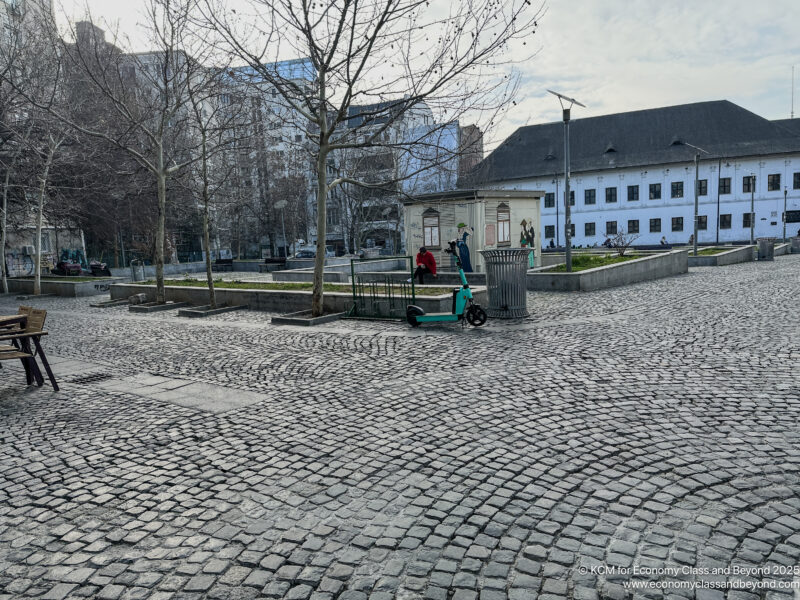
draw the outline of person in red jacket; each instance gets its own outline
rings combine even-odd
[[[435,278],[437,277],[436,272],[436,263],[435,259],[431,253],[427,251],[425,247],[421,247],[416,257],[417,268],[414,274],[414,277],[419,279],[420,286],[424,284],[424,277],[426,274],[430,274]]]

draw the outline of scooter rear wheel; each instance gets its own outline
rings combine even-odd
[[[466,318],[469,324],[476,327],[482,326],[486,322],[487,318],[487,314],[483,308],[478,305],[471,305],[467,310],[466,314]]]

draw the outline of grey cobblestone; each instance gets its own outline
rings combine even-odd
[[[726,567],[800,564],[800,387],[799,256],[787,256],[769,263],[694,270],[685,276],[588,294],[529,294],[530,318],[513,322],[491,321],[480,331],[447,326],[409,330],[405,324],[343,321],[308,330],[270,326],[267,315],[244,311],[191,323],[170,315],[132,315],[121,309],[91,309],[83,299],[43,298],[35,304],[49,310],[46,346],[64,390],[25,390],[18,365],[0,370],[0,597],[193,598],[435,599],[484,598],[701,598],[682,589],[632,594],[622,585],[631,577],[595,571],[598,566]],[[216,412],[174,400],[189,385],[259,394],[259,401]],[[0,297],[1,314],[17,310],[13,297]],[[108,373],[106,382],[80,383],[85,374]],[[727,598],[758,597],[733,590]]]

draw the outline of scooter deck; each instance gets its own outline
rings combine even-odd
[[[428,322],[458,321],[461,317],[461,315],[450,313],[428,313],[424,315],[420,315],[415,317],[417,321],[421,323]]]

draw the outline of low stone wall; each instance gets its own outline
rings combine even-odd
[[[566,258],[565,252],[542,252],[541,264],[537,268],[553,266],[560,264],[565,264]],[[572,255],[574,257],[581,254],[590,254],[603,256],[609,254],[614,255],[616,252],[614,248],[610,249],[603,247],[602,248],[580,249],[573,250]],[[635,253],[643,256],[658,255],[662,254],[668,250],[642,250],[638,251],[632,248],[627,253]]]
[[[620,286],[642,281],[652,280],[688,272],[688,250],[675,250],[621,263],[570,273],[552,272],[544,269],[540,271],[529,271],[527,275],[527,290],[546,291],[590,291]]]
[[[358,273],[369,271],[391,271],[404,268],[408,266],[407,260],[402,258],[386,257],[388,259],[377,261],[356,261],[352,266],[352,270]],[[340,258],[335,260],[340,262],[329,266],[326,262],[324,281],[329,282],[350,282],[351,268],[350,260]],[[313,282],[313,261],[309,259],[312,266],[307,268],[286,270],[279,272],[273,273],[273,281]],[[347,263],[340,263],[344,259]]]
[[[41,294],[52,294],[64,297],[85,297],[105,294],[109,293],[109,285],[124,281],[122,278],[101,278],[91,281],[69,281],[66,277],[64,281],[41,280]],[[33,294],[34,286],[34,279],[8,278],[8,287],[10,292],[22,294]]]
[[[434,278],[430,276],[425,277],[426,285],[443,286],[461,286],[460,274],[452,272],[437,271],[438,278]],[[373,276],[377,278],[384,278],[388,277],[391,281],[396,282],[406,281],[410,276],[409,271],[377,271],[375,272],[362,272],[361,275],[366,276]],[[482,286],[486,286],[486,273],[466,273],[467,280],[470,285]]]
[[[308,310],[311,305],[311,292],[290,290],[258,290],[215,288],[217,302],[233,306],[246,306],[253,310],[286,313],[296,311]],[[208,304],[208,290],[204,287],[174,286],[165,286],[166,301],[187,302],[196,306]],[[155,301],[156,289],[154,285],[144,285],[129,283],[111,285],[111,300],[127,298],[134,294],[145,293],[148,301]],[[451,312],[452,298],[450,294],[435,296],[416,296],[416,304],[428,312]],[[334,292],[325,292],[324,297],[324,307],[327,312],[346,312],[353,306],[352,293]],[[477,303],[486,303],[486,288],[472,289]]]
[[[774,249],[774,256],[780,256],[788,254],[790,251],[790,243],[782,243],[776,245]]]
[[[690,267],[709,266],[722,266],[753,261],[755,256],[756,247],[748,245],[734,248],[725,252],[713,255],[700,256],[695,257],[690,254],[688,258]]]

